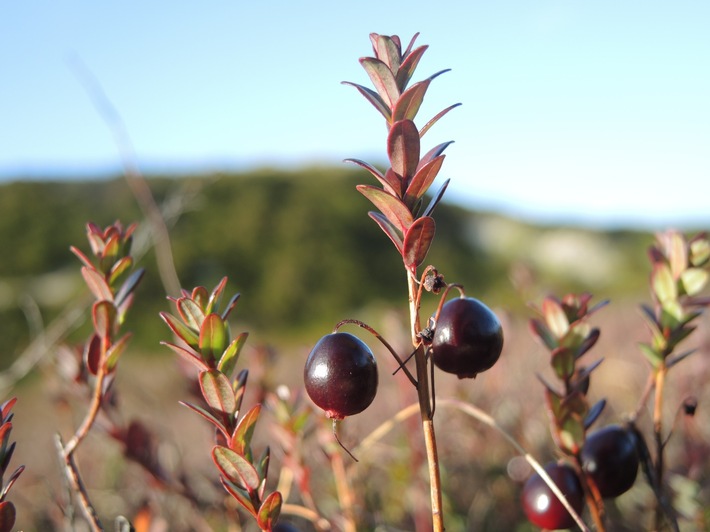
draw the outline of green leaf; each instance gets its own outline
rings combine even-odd
[[[218,310],[228,279],[225,275],[211,293],[207,302],[204,306],[205,310],[205,314],[218,313]]]
[[[258,511],[257,523],[262,530],[271,530],[278,519],[282,504],[282,497],[279,491],[274,491],[265,499]]]
[[[383,116],[389,124],[391,120],[391,111],[382,98],[377,93],[366,87],[350,82],[342,82],[343,84],[355,87]]]
[[[393,225],[402,233],[406,232],[413,222],[413,217],[408,207],[398,198],[379,188],[369,185],[356,185],[357,190],[373,203],[374,206],[378,208],[387,219]]]
[[[406,54],[405,58],[401,63],[396,75],[396,83],[400,92],[404,91],[414,72],[424,52],[428,49],[428,45],[423,45]]]
[[[690,262],[693,267],[703,267],[707,265],[708,261],[710,261],[710,242],[704,234],[700,234],[691,240],[689,244],[690,254]]]
[[[400,93],[394,75],[388,66],[382,61],[376,58],[370,57],[365,57],[360,59],[361,63],[373,84],[377,92],[388,107],[392,109],[399,97]]]
[[[358,159],[345,159],[345,162],[351,162],[367,170],[380,182],[386,191],[395,196],[401,196],[401,183],[394,172],[391,173],[391,177],[395,180],[393,182],[385,177],[380,171],[370,164]]]
[[[93,304],[92,311],[92,319],[95,332],[102,338],[110,338],[116,330],[116,309],[112,302],[103,300]]]
[[[690,296],[696,295],[701,292],[707,283],[710,276],[709,271],[699,268],[689,268],[681,273],[680,278],[685,293]]]
[[[380,213],[371,211],[367,213],[380,227],[384,233],[388,236],[395,246],[400,254],[402,253],[403,245],[403,239],[401,233],[385,216]]]
[[[220,359],[218,364],[217,369],[227,376],[231,375],[237,362],[242,349],[248,337],[248,333],[244,332],[239,335],[230,343],[229,347],[225,350]]]
[[[191,348],[197,352],[200,352],[199,338],[196,332],[190,329],[174,316],[166,312],[161,312],[160,315],[175,335],[188,345]]]
[[[130,270],[133,265],[133,260],[131,256],[126,256],[114,263],[109,273],[108,282],[109,286],[114,286],[124,273]]]
[[[194,330],[200,330],[202,324],[205,318],[205,314],[200,306],[192,298],[184,297],[180,297],[175,303],[181,318],[187,326]]]
[[[575,368],[575,362],[574,351],[565,347],[559,347],[551,352],[551,364],[558,378],[565,381],[573,375]]]
[[[199,340],[199,346],[203,359],[212,367],[215,361],[219,359],[227,346],[228,338],[228,331],[226,325],[218,314],[212,313],[206,316],[201,326]]]
[[[422,167],[418,168],[407,189],[404,196],[404,203],[411,209],[415,204],[428,190],[433,183],[441,168],[445,157],[444,155],[440,155]]]
[[[435,222],[433,218],[427,216],[416,219],[405,235],[402,251],[402,256],[406,267],[413,269],[417,267],[424,261],[433,240],[435,233]]]
[[[651,280],[653,291],[657,298],[662,304],[666,302],[676,300],[678,296],[677,289],[677,285],[672,275],[670,267],[664,263],[657,263],[654,267]]]
[[[419,133],[420,137],[423,137],[426,132],[437,122],[450,111],[457,107],[461,105],[461,103],[456,103],[446,108],[440,112],[427,122],[422,128]]]
[[[253,465],[242,456],[227,447],[219,446],[215,446],[212,451],[213,460],[223,476],[232,483],[247,490],[249,494],[256,492],[260,483],[260,479]]]
[[[229,380],[224,374],[217,370],[202,371],[199,376],[200,387],[205,400],[210,407],[217,412],[225,414],[231,418],[235,413],[237,406],[235,400],[235,395]]]
[[[120,357],[123,353],[133,333],[127,333],[116,342],[111,345],[107,352],[104,364],[107,372],[110,373],[114,370]]]
[[[400,176],[401,176],[406,183],[415,173],[419,162],[420,152],[420,142],[419,133],[413,121],[409,120],[401,120],[392,124],[387,140],[387,152],[393,171]]]
[[[558,347],[558,343],[556,338],[547,327],[544,323],[537,319],[531,319],[529,323],[530,323],[530,327],[534,335],[537,336],[550,351],[554,350]]]
[[[454,143],[454,141],[447,141],[436,146],[428,151],[420,160],[417,168],[417,172],[425,165],[441,155],[445,150],[448,146]]]
[[[576,455],[584,443],[585,439],[585,430],[583,422],[575,416],[570,416],[563,420],[559,429],[558,435],[561,449],[571,454]]]
[[[232,438],[231,448],[237,453],[249,458],[251,457],[250,446],[253,435],[258,418],[261,411],[261,404],[256,404],[242,417],[234,431]]]
[[[651,364],[654,369],[659,368],[663,362],[663,358],[662,354],[649,345],[644,343],[640,343],[639,347],[642,353],[648,360]]]

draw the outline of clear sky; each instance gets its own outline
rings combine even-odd
[[[111,132],[87,94],[76,65],[83,64],[99,82],[125,123],[143,171],[249,168],[260,165],[302,165],[318,162],[338,163],[348,157],[384,162],[385,121],[353,88],[339,84],[344,80],[370,84],[357,59],[371,53],[368,33],[399,34],[404,42],[419,31],[419,44],[429,44],[416,80],[448,67],[453,70],[432,82],[419,117],[421,124],[450,103],[464,103],[437,124],[423,139],[423,148],[452,139],[440,177],[453,179],[447,199],[542,221],[570,220],[608,226],[620,223],[648,227],[710,225],[710,1],[660,0],[394,1],[171,1],[8,0],[0,2],[0,178],[53,174],[85,176],[119,169],[119,158]]]

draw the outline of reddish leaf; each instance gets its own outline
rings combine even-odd
[[[201,308],[205,308],[208,303],[209,296],[206,288],[202,286],[198,286],[193,288],[192,292],[188,294],[188,297],[194,300]]]
[[[530,327],[534,335],[540,339],[549,350],[555,350],[558,346],[558,341],[544,323],[537,319],[531,319],[529,323],[530,323]]]
[[[97,301],[92,308],[92,319],[95,332],[102,338],[110,338],[116,329],[116,309],[112,302],[106,301]]]
[[[392,112],[392,122],[404,119],[414,120],[420,108],[431,80],[423,80],[413,85],[402,94]]]
[[[0,493],[0,501],[4,499],[14,484],[25,469],[25,465],[21,465],[11,475]]]
[[[114,300],[117,307],[124,307],[123,303],[132,295],[145,272],[145,268],[140,268],[132,273],[124,282],[116,293]]]
[[[97,300],[113,301],[113,294],[102,274],[93,268],[82,267],[81,270],[82,275],[88,287]]]
[[[396,74],[399,68],[400,62],[400,47],[393,41],[391,37],[380,35],[379,35],[374,39],[373,46],[377,58],[384,62],[389,67],[393,74]]]
[[[377,93],[366,87],[350,82],[342,82],[343,84],[355,87],[383,116],[389,124],[391,118],[391,111],[382,98]]]
[[[409,120],[401,120],[392,124],[387,140],[387,151],[393,171],[407,181],[414,175],[419,162],[420,150],[420,140],[419,133],[413,121]]]
[[[16,511],[14,506],[12,502],[8,501],[0,502],[0,532],[12,532],[16,519]]]
[[[402,253],[403,245],[403,241],[402,236],[397,228],[385,217],[380,213],[371,211],[367,213],[380,227],[387,236],[388,236],[395,246],[400,254]]]
[[[542,312],[547,326],[554,336],[559,339],[563,337],[567,332],[569,328],[569,322],[567,316],[558,300],[552,297],[548,297],[543,300],[542,307]]]
[[[422,167],[441,155],[448,146],[455,141],[447,141],[436,146],[428,151],[420,160],[417,169],[418,172]]]
[[[175,334],[179,338],[186,343],[186,344],[197,352],[200,351],[198,334],[186,326],[174,316],[165,312],[160,312],[161,317]]]
[[[431,245],[435,232],[435,222],[433,218],[429,217],[422,217],[415,220],[405,236],[402,255],[405,265],[409,268],[413,269],[420,265],[424,260]]]
[[[413,222],[413,217],[408,207],[398,198],[379,188],[368,185],[357,185],[357,189],[376,206],[389,221],[393,225],[402,233],[406,232]]]
[[[440,155],[422,167],[418,169],[411,181],[405,193],[404,202],[407,206],[411,207],[426,193],[438,174],[444,161],[445,155]]]
[[[85,346],[84,357],[84,362],[90,374],[97,375],[100,367],[102,354],[101,343],[101,339],[97,334],[93,334]]]
[[[357,159],[345,159],[345,162],[351,162],[367,170],[381,183],[385,190],[393,195],[398,196],[401,194],[400,190],[401,188],[399,179],[395,177],[395,181],[392,183],[377,169],[368,163]],[[393,172],[391,176],[394,176]]]
[[[8,421],[0,425],[0,458],[5,454],[11,431],[12,431],[12,423]]]
[[[262,530],[271,530],[274,525],[275,525],[281,510],[282,502],[282,497],[279,491],[274,491],[265,499],[258,511],[257,522],[259,526]]]
[[[4,402],[0,407],[0,422],[5,422],[9,416],[12,409],[17,401],[17,397],[12,397]]]
[[[235,412],[237,407],[235,400],[235,395],[229,380],[225,375],[217,370],[202,371],[199,376],[199,383],[204,398],[208,405],[217,412],[225,414],[231,418]]]
[[[199,344],[203,359],[212,367],[215,361],[219,359],[227,346],[228,338],[228,331],[226,326],[221,317],[217,314],[212,313],[206,316],[200,329]]]
[[[109,277],[108,281],[109,285],[114,286],[118,279],[131,268],[133,264],[133,260],[131,256],[127,256],[120,259],[113,264],[109,273]]]
[[[256,492],[260,483],[259,477],[253,465],[242,456],[226,447],[220,446],[215,446],[212,451],[213,460],[220,472],[226,479],[240,487],[244,488],[250,493]]]
[[[86,267],[91,269],[95,268],[91,261],[84,253],[74,246],[70,246],[70,251],[75,254]]]
[[[187,361],[193,364],[200,370],[208,370],[209,368],[202,360],[197,353],[188,350],[180,346],[167,342],[161,342],[161,344],[166,346],[170,348],[177,354]]]
[[[400,94],[394,75],[387,65],[379,59],[370,57],[360,58],[360,62],[370,78],[377,92],[387,106],[391,109],[397,101]]]
[[[221,314],[222,320],[226,322],[229,315],[236,306],[238,301],[242,294],[237,293],[231,297]]]
[[[183,401],[179,401],[179,403],[185,406],[201,416],[216,427],[223,434],[225,438],[229,437],[223,424],[221,420],[220,420],[210,412],[206,410],[199,406]]]
[[[450,111],[455,108],[461,105],[461,103],[457,103],[448,107],[440,112],[427,122],[423,128],[419,131],[420,137],[423,137],[426,132],[440,119]]]
[[[257,511],[247,491],[235,484],[230,482],[223,477],[220,477],[220,481],[227,492],[253,516],[256,517]]]
[[[438,204],[442,198],[449,184],[450,180],[451,179],[447,179],[442,185],[437,192],[432,198],[430,202],[427,207],[423,213],[423,216],[431,216],[435,208]]]
[[[401,64],[397,73],[396,80],[397,85],[400,91],[404,91],[416,68],[423,54],[427,49],[429,45],[423,45],[405,54],[405,57]]]

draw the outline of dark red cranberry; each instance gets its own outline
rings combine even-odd
[[[370,405],[376,394],[378,383],[378,376],[375,358],[367,345],[353,334],[337,332],[322,337],[309,354],[304,369],[304,380],[306,391],[315,404],[324,410],[329,418],[338,419],[359,413]]]
[[[457,298],[446,302],[443,306],[436,322],[432,345],[432,355],[435,365],[445,372],[456,374],[460,378],[471,378],[493,366],[500,356],[503,344],[503,334],[500,322],[496,316],[485,304],[473,298]]]
[[[523,487],[522,496],[523,509],[530,522],[539,527],[552,530],[571,528],[576,524],[571,515],[539,474],[535,473],[527,481]],[[576,472],[569,464],[550,462],[544,468],[546,472],[558,487],[576,513],[580,514],[584,506],[584,492]]]
[[[639,465],[639,460],[634,436],[622,427],[617,425],[611,425],[589,434],[581,450],[580,457],[582,467],[586,474],[593,480],[603,498],[611,498],[619,496],[629,490],[635,482]]]

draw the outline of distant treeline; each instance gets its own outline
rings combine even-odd
[[[291,171],[265,169],[241,174],[217,174],[176,177],[154,176],[147,180],[157,203],[166,210],[176,268],[183,287],[212,286],[224,276],[230,278],[229,290],[243,294],[234,320],[278,337],[298,335],[299,330],[331,328],[340,317],[355,317],[357,310],[375,305],[406,305],[406,285],[402,265],[390,241],[366,214],[373,206],[354,189],[356,184],[373,182],[369,174],[349,169],[320,167]],[[126,225],[135,221],[144,226],[143,215],[124,178],[85,181],[18,181],[0,185],[0,241],[3,250],[0,266],[0,366],[6,366],[31,339],[28,310],[36,301],[45,324],[59,314],[67,301],[41,297],[47,289],[63,293],[51,284],[75,282],[76,293],[80,293],[79,262],[68,249],[72,244],[86,251],[85,225],[89,220],[103,226],[119,219]],[[485,213],[477,213],[443,202],[436,209],[437,234],[428,262],[437,266],[449,281],[463,283],[474,296],[487,298],[489,304],[520,307],[524,304],[521,284],[528,274],[545,289],[566,290],[580,289],[595,290],[599,286],[584,286],[574,275],[547,274],[531,256],[536,238],[556,229],[533,227]],[[139,262],[147,271],[130,317],[138,345],[152,350],[167,333],[156,312],[168,309],[152,249]],[[646,281],[637,276],[644,263],[643,249],[651,240],[647,234],[629,232],[601,233],[577,230],[600,246],[619,250],[629,259],[618,263],[612,281],[601,288],[615,291],[636,290]],[[511,230],[518,231],[517,243],[503,252],[491,244],[498,236],[490,233],[491,218],[505,224],[507,240]],[[479,228],[489,228],[484,239]]]

